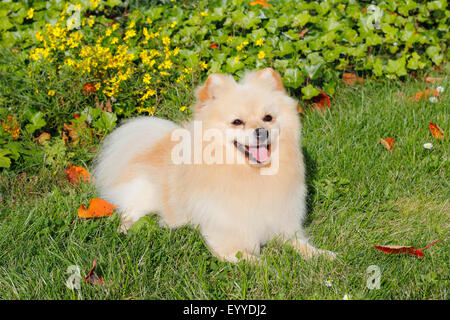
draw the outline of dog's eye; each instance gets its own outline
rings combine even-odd
[[[235,119],[232,123],[232,125],[237,126],[242,125],[243,123],[243,121],[239,119]]]
[[[264,122],[268,122],[272,121],[273,117],[269,114],[267,115],[265,115],[263,119]]]

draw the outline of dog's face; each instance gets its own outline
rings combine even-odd
[[[294,131],[298,132],[298,119],[296,111],[296,102],[287,95],[279,76],[270,68],[247,74],[240,83],[236,83],[232,77],[218,74],[210,75],[204,85],[197,90],[198,102],[195,111],[195,120],[202,121],[203,130],[213,129],[224,138],[220,140],[225,152],[235,154],[239,163],[246,163],[252,166],[263,166],[270,163],[273,153],[278,151],[280,136],[285,131],[292,133]]]

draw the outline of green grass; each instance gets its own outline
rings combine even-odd
[[[423,102],[411,103],[407,98],[416,92],[433,86],[422,82],[367,82],[361,86],[340,88],[332,101],[331,109],[325,115],[309,110],[303,120],[303,150],[306,155],[309,193],[308,201],[309,215],[305,226],[315,246],[340,253],[340,258],[332,262],[324,258],[304,260],[290,248],[271,243],[262,250],[263,267],[243,262],[236,264],[222,262],[212,256],[205,245],[198,230],[188,226],[175,230],[161,228],[156,217],[144,217],[127,236],[117,233],[119,221],[117,216],[94,220],[81,220],[77,218],[78,207],[97,194],[92,185],[71,186],[66,181],[62,170],[49,167],[35,168],[31,172],[3,171],[0,176],[0,190],[3,199],[0,203],[0,297],[4,299],[79,299],[78,293],[65,287],[67,266],[79,265],[82,277],[88,273],[95,259],[98,264],[96,271],[105,281],[104,287],[82,282],[80,296],[84,299],[341,299],[347,293],[354,299],[448,299],[449,278],[448,251],[449,217],[449,156],[448,139],[439,142],[431,136],[427,123],[435,122],[448,133],[449,124],[450,82],[448,78],[439,84],[446,89],[438,103]],[[370,246],[376,244],[410,245],[420,248],[439,238],[440,242],[426,250],[424,258],[383,254]],[[380,289],[369,290],[365,284],[369,276],[365,270],[371,265],[379,266],[381,273]],[[392,153],[386,150],[379,143],[379,138],[394,137],[396,146]],[[431,141],[435,147],[427,151],[422,145]],[[186,93],[174,92],[182,104]],[[325,286],[326,280],[332,280],[332,287]]]

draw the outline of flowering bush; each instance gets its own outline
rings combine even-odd
[[[11,82],[19,83],[37,98],[23,101],[17,92],[4,90],[0,103],[3,131],[0,137],[0,168],[9,166],[10,158],[17,160],[21,155],[25,158],[31,154],[18,141],[29,141],[44,132],[60,137],[66,142],[79,141],[82,132],[76,132],[76,124],[86,124],[94,132],[84,139],[86,145],[113,129],[118,118],[147,114],[175,118],[189,117],[192,88],[208,73],[231,73],[240,76],[245,70],[271,66],[281,74],[284,84],[297,96],[307,101],[323,91],[332,96],[343,72],[349,69],[371,77],[395,78],[439,65],[449,57],[447,46],[449,36],[447,20],[450,12],[444,0],[428,1],[420,3],[409,0],[387,0],[376,6],[361,1],[333,0],[316,2],[285,0],[271,1],[263,0],[197,1],[187,4],[183,1],[160,1],[149,7],[136,7],[133,11],[121,0],[77,0],[66,2],[52,1],[4,2],[0,3],[0,43],[10,51],[3,53],[4,64],[0,68],[0,72]],[[54,143],[53,138],[43,143]],[[6,57],[14,53],[16,58]],[[15,125],[17,130],[10,132]]]

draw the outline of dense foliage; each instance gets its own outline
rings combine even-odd
[[[2,48],[0,70],[0,116],[3,122],[0,137],[0,167],[9,167],[12,160],[28,163],[63,164],[71,158],[84,155],[68,151],[78,145],[83,148],[113,129],[118,119],[143,114],[153,114],[174,119],[189,117],[192,88],[209,73],[231,73],[239,77],[246,70],[271,66],[281,74],[284,83],[295,96],[307,101],[322,92],[333,95],[343,72],[351,70],[370,77],[394,79],[442,65],[448,59],[449,13],[447,1],[386,0],[374,5],[367,1],[335,0],[324,1],[264,0],[252,1],[240,0],[206,1],[155,1],[151,5],[138,2],[83,0],[53,1],[1,1],[0,6],[0,41]]]

